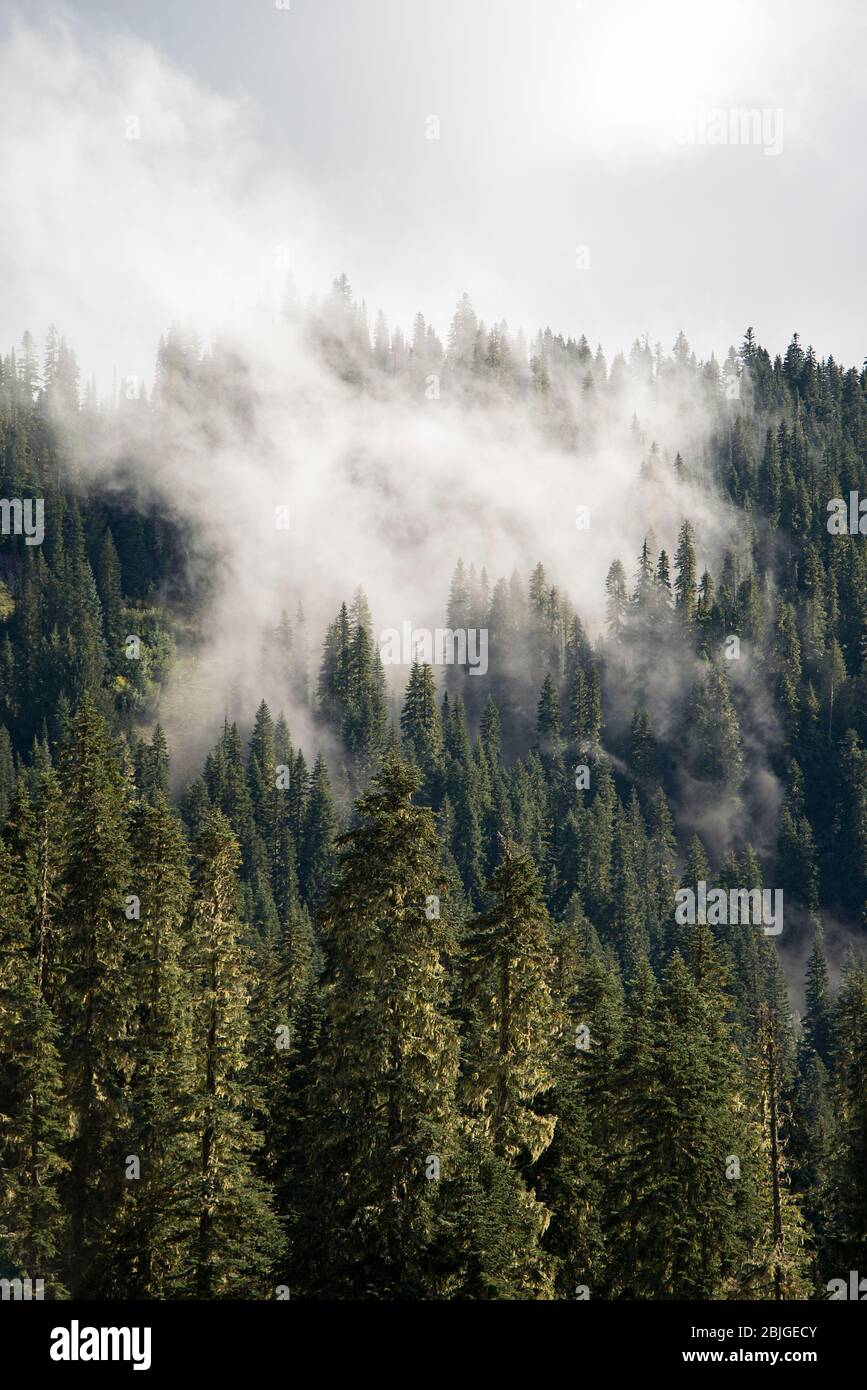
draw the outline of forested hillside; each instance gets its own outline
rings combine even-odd
[[[489,574],[486,554],[456,556],[442,627],[487,633],[488,668],[415,661],[394,687],[365,593],[365,574],[322,634],[302,620],[310,595],[289,591],[268,647],[285,697],[226,724],[195,776],[178,785],[159,710],[179,642],[192,643],[210,594],[172,509],[143,501],[132,448],[104,488],[80,460],[216,400],[241,428],[255,410],[255,386],[230,350],[206,352],[177,328],[160,344],[154,388],[107,404],[81,388],[74,354],[52,329],[42,357],[30,335],[0,363],[0,496],[44,500],[44,543],[32,544],[3,519],[0,586],[0,1277],[43,1278],[52,1297],[386,1299],[826,1299],[829,1283],[864,1265],[867,1239],[867,544],[857,525],[829,526],[829,503],[867,493],[867,372],[820,360],[796,338],[774,359],[749,332],[723,364],[698,362],[681,335],[669,356],[643,342],[613,361],[547,329],[526,343],[501,324],[487,330],[464,295],[444,347],[420,315],[408,340],[378,317],[372,335],[344,277],[304,324],[306,351],[353,394],[465,401],[476,412],[516,403],[577,462],[637,384],[646,395],[701,403],[704,431],[683,405],[683,441],[659,445],[636,417],[627,425],[642,485],[697,502],[671,518],[670,554],[649,531],[631,572],[617,556],[596,577],[607,620],[597,629],[569,598],[569,574],[551,574],[543,534],[532,573]],[[680,919],[677,893],[782,893],[780,922]],[[711,504],[736,522],[712,572],[703,521]]]

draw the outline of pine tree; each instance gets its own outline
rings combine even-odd
[[[488,758],[489,766],[493,769],[498,769],[501,763],[502,751],[502,731],[500,715],[497,705],[492,696],[489,695],[484,706],[480,723],[480,738]]]
[[[332,799],[327,767],[323,756],[319,753],[314,767],[301,835],[298,871],[301,896],[310,910],[315,912],[322,903],[330,885],[334,855],[333,844],[337,826],[337,821]]]
[[[645,958],[638,963],[624,1019],[624,1041],[613,1082],[611,1115],[617,1158],[608,1175],[606,1198],[608,1280],[615,1290],[628,1288],[635,1271],[643,1268],[647,1257],[647,1245],[655,1240],[655,1232],[641,1218],[648,1139],[644,1107],[657,1082],[655,1075],[659,997],[657,984]]]
[[[732,791],[737,791],[743,779],[743,757],[739,724],[732,702],[727,678],[720,664],[710,666],[704,678],[694,690],[690,700],[690,721],[691,751],[696,773],[700,778]]]
[[[63,987],[63,977],[54,968],[58,948],[57,925],[63,894],[62,879],[66,857],[64,800],[60,782],[47,754],[35,753],[29,780],[32,787],[32,799],[17,809],[10,828],[9,841],[23,877],[21,893],[32,922],[32,946],[36,960],[36,978],[39,991],[56,1015],[59,1003],[58,996]]]
[[[360,590],[352,614],[353,627],[347,658],[349,687],[341,727],[343,742],[353,760],[356,783],[363,783],[385,740],[386,722],[385,684],[380,655],[374,647],[366,601]]]
[[[778,1010],[764,1002],[758,1008],[750,1059],[750,1088],[757,1117],[749,1157],[756,1200],[753,1247],[736,1283],[739,1296],[777,1300],[809,1297],[810,1287],[807,1275],[808,1255],[805,1246],[806,1236],[799,1198],[791,1191],[785,1143],[785,1057],[781,1034],[784,1023]]]
[[[649,948],[649,940],[642,918],[640,889],[635,863],[635,846],[622,805],[618,803],[614,820],[613,848],[611,876],[612,903],[611,938],[618,953],[625,982],[632,980],[641,961]]]
[[[635,583],[631,599],[631,603],[634,613],[641,618],[646,618],[649,614],[651,609],[654,590],[654,571],[651,548],[648,538],[645,536],[639,556],[636,570]]]
[[[331,981],[327,997],[327,1033],[319,1085],[320,1101],[313,1131],[306,1206],[308,1229],[299,1236],[306,1248],[306,1289],[317,1297],[362,1293],[375,1297],[423,1297],[437,1294],[435,1249],[444,1236],[440,1184],[453,1178],[458,1140],[455,1094],[459,1046],[449,1007],[448,957],[452,949],[452,929],[439,866],[439,845],[432,811],[412,804],[420,774],[392,752],[357,805],[358,824],[338,840],[339,863],[324,919]]]
[[[210,813],[197,840],[194,888],[185,928],[189,938],[188,959],[194,997],[194,1100],[191,1124],[195,1139],[195,1189],[190,1222],[184,1234],[180,1276],[190,1295],[199,1299],[234,1297],[265,1297],[269,1291],[269,1275],[282,1252],[283,1234],[269,1192],[255,1171],[255,1156],[262,1140],[249,1115],[261,1109],[261,1099],[250,1082],[246,1052],[249,983],[236,914],[238,844],[225,817],[216,809]]]
[[[446,774],[445,785],[453,813],[452,854],[459,869],[464,887],[474,902],[480,902],[483,892],[481,823],[482,815],[478,790],[478,769],[472,755],[462,697],[458,695],[449,709],[445,738]]]
[[[834,1096],[838,1119],[830,1177],[830,1224],[826,1265],[833,1276],[844,1276],[847,1269],[857,1269],[863,1254],[867,1221],[867,974],[863,962],[850,958],[835,1008],[833,1053],[835,1064]]]
[[[675,556],[675,595],[676,609],[683,620],[689,624],[695,614],[697,585],[697,570],[693,529],[690,521],[686,520],[682,523],[678,536],[678,546]]]
[[[450,1248],[451,1261],[443,1284],[444,1296],[460,1300],[532,1301],[555,1298],[554,1277],[556,1260],[542,1245],[550,1215],[525,1184],[513,1165],[496,1155],[491,1146],[479,1138],[469,1137],[463,1144],[460,1163],[461,1175],[448,1209],[453,1236]]]
[[[279,792],[277,786],[277,766],[274,725],[268,706],[263,699],[259,706],[250,740],[250,754],[248,766],[248,778],[256,828],[264,843],[270,846],[276,827]]]
[[[55,1297],[65,1293],[59,1274],[60,1257],[65,1243],[67,1216],[61,1204],[59,1186],[66,1164],[63,1154],[66,1112],[62,1088],[59,1030],[43,992],[39,959],[22,907],[21,864],[16,865],[5,843],[0,839],[0,1079],[0,1264],[15,1277],[42,1279]]]
[[[72,740],[65,752],[62,780],[66,811],[66,860],[55,969],[64,981],[57,989],[64,1046],[67,1093],[74,1117],[67,1190],[71,1219],[67,1282],[74,1297],[99,1292],[124,1186],[123,1139],[127,1115],[133,999],[130,980],[129,931],[126,896],[130,883],[130,862],[123,783],[103,721],[87,694],[72,724]]]
[[[836,1119],[831,1079],[823,1062],[813,1050],[806,1050],[801,1057],[793,1104],[791,1135],[789,1144],[792,1172],[792,1186],[799,1196],[806,1227],[811,1237],[812,1250],[818,1255],[827,1247],[829,1191],[832,1155],[836,1130]]]
[[[792,758],[789,762],[787,789],[780,815],[780,824],[778,838],[778,878],[780,886],[787,898],[794,898],[812,913],[818,908],[819,878],[814,836],[810,823],[804,814],[803,779],[799,765]]]
[[[737,1072],[734,1052],[677,952],[666,970],[659,996],[655,1001],[647,974],[633,993],[634,1039],[615,1118],[622,1154],[620,1198],[612,1213],[612,1285],[618,1297],[665,1299],[720,1297],[739,1264],[743,1244],[742,1225],[731,1181],[727,1180],[727,1157],[742,1151],[737,1114]]]
[[[646,784],[655,780],[658,774],[656,741],[653,734],[648,711],[644,706],[638,706],[635,711],[631,722],[628,752],[628,759],[631,770],[640,784]]]
[[[556,774],[560,767],[562,756],[561,724],[558,692],[550,672],[545,677],[539,697],[536,722],[536,747],[549,777]]]
[[[520,846],[504,843],[502,860],[486,887],[493,900],[492,908],[469,924],[464,944],[465,974],[462,997],[470,1019],[461,1089],[471,1118],[501,1158],[520,1155],[534,1162],[552,1140],[554,1119],[537,1114],[534,1102],[553,1086],[553,1056],[552,1043],[554,1008],[551,993],[551,976],[554,964],[549,942],[550,922],[542,896],[542,885],[530,854]]]
[[[577,1014],[577,993],[583,965],[581,945],[590,927],[577,900],[573,900],[565,923],[554,928],[552,943],[555,960],[553,989],[556,1017],[553,1072],[555,1086],[543,1099],[544,1112],[557,1116],[552,1142],[540,1157],[534,1170],[537,1195],[552,1214],[542,1245],[558,1259],[554,1292],[561,1298],[575,1298],[579,1287],[599,1290],[604,1266],[604,1250],[601,1223],[603,1180],[601,1158],[591,1138],[591,1121],[582,1072],[576,1061],[581,1040],[578,1033],[582,1021]]]
[[[127,1161],[138,1159],[138,1177],[128,1178],[122,1224],[122,1253],[116,1276],[126,1297],[166,1299],[183,1288],[177,1246],[193,1201],[192,1172],[195,1156],[191,1138],[192,1040],[192,997],[183,959],[184,943],[183,925],[190,892],[186,841],[179,821],[159,791],[152,804],[141,800],[134,809],[131,824],[132,876],[139,916],[131,949],[130,976],[136,1007],[131,1045],[130,1114]]]
[[[433,805],[438,805],[441,795],[443,752],[442,726],[439,715],[434,673],[430,665],[413,662],[400,719],[400,726],[405,747],[422,773],[424,797]]]
[[[150,745],[143,742],[139,744],[139,758],[136,771],[136,778],[140,796],[152,803],[161,795],[168,799],[170,792],[170,756],[164,732],[161,725],[157,724],[154,729]]]
[[[588,700],[587,679],[581,665],[576,665],[571,680],[569,692],[569,711],[568,732],[573,751],[582,751],[589,741],[588,720]]]
[[[807,964],[805,998],[804,1034],[807,1042],[826,1068],[832,1065],[833,1036],[833,1014],[821,923],[816,919],[813,929],[813,938]]]
[[[124,603],[120,562],[110,529],[106,531],[100,555],[97,586],[102,607],[104,630],[107,644],[109,664],[112,670],[119,671],[124,663]]]
[[[607,603],[606,608],[606,618],[610,637],[616,641],[621,639],[625,631],[628,602],[625,571],[621,562],[617,559],[610,566],[606,580]]]

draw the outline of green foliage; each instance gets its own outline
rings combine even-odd
[[[268,1296],[270,1271],[281,1252],[284,1236],[267,1187],[255,1169],[255,1156],[263,1141],[251,1117],[261,1109],[261,1099],[251,1082],[247,1049],[248,969],[236,914],[239,847],[224,815],[215,808],[207,818],[196,843],[196,871],[186,924],[193,1003],[192,1023],[193,1099],[190,1125],[194,1139],[194,1190],[183,1238],[182,1277],[191,1295],[199,1299]]]
[[[630,440],[639,488],[711,488],[738,520],[721,554],[698,505],[643,540],[633,583],[619,558],[597,577],[606,631],[590,630],[543,566],[497,578],[458,559],[447,598],[447,625],[487,629],[491,664],[484,680],[413,663],[400,712],[389,701],[368,603],[359,589],[328,628],[311,697],[304,618],[295,597],[268,634],[265,686],[284,695],[293,724],[262,701],[250,725],[228,719],[199,776],[172,764],[156,706],[179,640],[192,638],[207,595],[186,580],[183,540],[170,522],[124,495],[87,492],[66,473],[71,430],[100,452],[115,417],[80,402],[75,355],[52,329],[41,374],[33,337],[0,361],[0,472],[4,495],[43,497],[49,522],[41,547],[4,535],[0,627],[0,1254],[1,1271],[45,1278],[53,1296],[266,1298],[284,1281],[295,1297],[480,1299],[653,1298],[806,1298],[858,1265],[867,1238],[864,965],[855,955],[837,987],[837,939],[862,944],[867,906],[867,561],[858,536],[831,536],[824,525],[828,498],[867,488],[867,373],[820,360],[796,338],[776,361],[749,333],[724,366],[743,387],[737,403],[722,395],[717,364],[699,364],[681,334],[669,358],[639,342],[608,371],[602,353],[547,330],[525,345],[502,324],[485,327],[464,295],[444,349],[419,315],[409,345],[379,317],[373,343],[344,276],[320,311],[309,347],[356,389],[417,389],[432,370],[455,399],[523,399],[562,448],[580,452],[631,377],[652,401],[670,379],[698,391],[713,425],[701,453],[686,439],[672,460],[634,421]],[[143,424],[224,384],[224,361],[175,328],[161,341],[153,399],[127,403]],[[787,924],[779,949],[750,923],[676,922],[675,888],[783,889]],[[798,997],[799,940],[812,928],[802,1020],[792,1017],[787,980]],[[248,411],[244,384],[232,381],[233,404]],[[580,424],[563,406],[580,398]]]
[[[431,1297],[438,1292],[429,1257],[441,1238],[441,1183],[452,1176],[458,1141],[455,1093],[459,1041],[449,1013],[448,958],[453,946],[453,932],[439,860],[439,845],[432,812],[411,802],[420,774],[391,752],[358,805],[359,824],[339,839],[340,858],[324,921],[329,965],[324,1056],[321,1061],[306,1218],[313,1230],[304,1233],[307,1276],[318,1296],[347,1296],[352,1290],[376,1297]]]

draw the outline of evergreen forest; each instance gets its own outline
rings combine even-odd
[[[444,402],[475,412],[523,409],[576,465],[630,394],[699,402],[707,428],[656,441],[636,415],[622,423],[642,486],[679,499],[665,548],[649,529],[637,554],[610,558],[593,580],[602,621],[590,620],[537,536],[538,564],[496,574],[485,553],[448,555],[452,584],[440,597],[443,629],[487,633],[488,669],[416,658],[398,673],[382,659],[379,631],[405,614],[372,612],[361,572],[321,626],[314,595],[287,588],[266,644],[280,695],[200,730],[195,767],[177,757],[161,721],[161,701],[212,597],[175,512],[137,484],[148,453],[119,455],[217,399],[241,430],[255,414],[255,383],[226,345],[203,346],[177,325],[160,340],[153,386],[102,401],[55,328],[0,357],[0,1198],[0,1279],[44,1279],[47,1298],[154,1300],[820,1300],[867,1263],[867,550],[857,500],[867,496],[867,370],[818,358],[797,336],[774,356],[749,331],[723,361],[698,361],[682,334],[668,353],[641,340],[613,359],[549,328],[528,339],[480,322],[464,294],[444,343],[420,314],[407,337],[357,303],[345,275],[297,331],[316,366],[354,399]],[[679,920],[678,892],[700,886],[736,894],[782,893],[781,931],[751,921]],[[15,498],[42,501],[44,540],[16,525]],[[111,487],[80,461],[115,451]],[[843,499],[855,524],[829,526],[832,499]],[[729,519],[724,545],[706,529],[711,510]]]

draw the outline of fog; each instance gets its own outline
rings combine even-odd
[[[632,342],[605,342],[612,384],[603,369],[564,376],[552,369],[550,399],[481,384],[447,368],[389,376],[370,367],[365,329],[379,307],[357,283],[353,333],[334,323],[328,288],[346,248],[319,196],[298,173],[270,160],[260,114],[250,97],[216,92],[137,37],[94,30],[64,19],[16,28],[2,51],[0,82],[16,115],[17,137],[0,152],[0,218],[15,280],[6,314],[39,335],[54,321],[78,353],[85,382],[94,372],[103,424],[85,432],[76,467],[92,486],[129,488],[173,515],[185,532],[191,579],[212,586],[195,660],[183,659],[160,710],[182,774],[195,764],[226,712],[249,721],[260,697],[281,708],[287,695],[275,682],[266,637],[283,610],[307,610],[312,675],[324,625],[361,584],[372,606],[374,629],[442,626],[450,576],[458,556],[495,578],[544,564],[549,579],[571,598],[592,639],[602,630],[605,573],[619,557],[630,578],[645,535],[673,556],[678,528],[687,514],[695,526],[699,568],[717,573],[725,549],[743,545],[742,522],[716,495],[706,467],[708,439],[738,410],[725,396],[716,363],[704,374],[687,360],[677,367],[663,343],[658,378],[615,357]],[[744,664],[739,679],[754,770],[745,800],[706,802],[684,778],[681,807],[716,852],[750,834],[762,849],[772,837],[780,791],[765,759],[777,736],[769,704]],[[197,333],[220,388],[205,395],[192,390],[168,408],[137,407],[135,397],[151,395],[157,339],[178,319]],[[645,694],[655,726],[662,733],[697,674],[697,664],[674,649],[660,651]],[[312,345],[326,327],[344,344],[342,377]],[[529,371],[518,328],[532,341],[538,322],[509,327],[518,374]],[[313,739],[306,710],[288,709],[295,733],[307,744]],[[552,323],[553,330],[580,335],[582,323]],[[474,292],[474,264],[456,290]],[[397,692],[407,672],[387,668]],[[411,336],[410,318],[388,325]],[[287,312],[287,272],[297,295]],[[678,451],[685,465],[682,481],[672,465]],[[650,471],[644,466],[654,443],[659,457]],[[578,526],[578,508],[586,508],[590,525]]]

